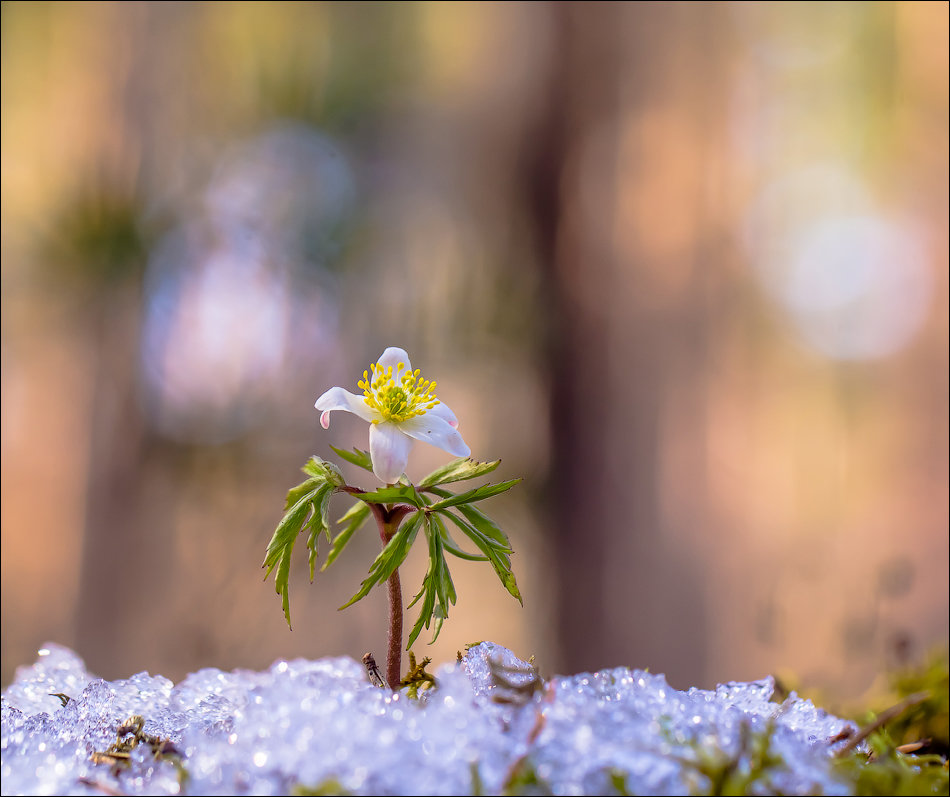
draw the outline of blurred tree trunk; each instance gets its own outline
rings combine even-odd
[[[699,203],[707,171],[683,172],[710,147],[713,94],[722,87],[712,77],[719,64],[704,45],[713,16],[703,7],[656,3],[619,4],[554,3],[557,31],[547,118],[540,131],[528,182],[543,262],[550,268],[552,345],[551,413],[553,446],[551,534],[556,540],[560,666],[567,673],[625,664],[665,672],[675,681],[697,683],[702,677],[706,646],[703,588],[699,554],[688,544],[693,527],[713,522],[705,517],[702,397],[707,329],[706,285],[713,258],[702,256],[711,229]],[[664,480],[672,459],[675,481],[688,486],[689,501],[672,508]],[[669,153],[670,163],[647,162],[645,154]],[[695,439],[694,449],[677,444],[683,440]]]
[[[95,317],[89,320],[93,391],[90,425],[82,567],[76,613],[77,642],[92,671],[105,675],[112,672],[125,630],[133,622],[130,612],[140,605],[143,580],[142,566],[151,535],[147,533],[147,519],[142,517],[139,490],[142,480],[144,430],[135,392],[135,369],[139,328],[139,285],[102,292],[95,304]]]
[[[171,569],[168,538],[160,532],[170,503],[148,498],[156,490],[146,472],[148,435],[139,398],[139,348],[143,310],[143,277],[148,250],[142,197],[156,143],[153,95],[149,82],[161,57],[155,45],[179,10],[158,4],[102,6],[103,23],[123,31],[126,41],[114,59],[108,110],[115,135],[98,156],[100,174],[87,183],[86,194],[77,198],[69,212],[79,219],[73,249],[90,297],[78,323],[88,342],[92,387],[82,561],[76,609],[76,645],[92,671],[108,678],[125,675],[123,653],[139,644],[136,638],[149,623],[150,589],[166,580]]]

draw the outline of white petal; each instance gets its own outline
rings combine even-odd
[[[415,439],[429,443],[458,457],[470,456],[471,449],[465,444],[459,432],[444,418],[429,411],[423,415],[414,417],[398,424],[398,429],[406,435]]]
[[[315,408],[322,411],[321,424],[325,428],[329,428],[329,412],[340,410],[352,413],[367,421],[377,420],[381,417],[378,412],[371,409],[365,402],[362,396],[358,396],[340,387],[333,387],[320,396],[315,403]]]
[[[428,415],[433,414],[449,423],[454,428],[458,428],[459,423],[453,411],[448,406],[441,402],[425,412]]]
[[[370,451],[374,474],[382,481],[388,484],[395,483],[405,470],[407,465],[409,452],[413,441],[404,434],[393,424],[384,422],[370,425]]]
[[[397,373],[400,362],[404,365],[406,371],[412,371],[412,366],[408,355],[405,350],[397,347],[388,347],[379,358],[378,365],[385,371],[388,367],[392,367],[394,376]]]

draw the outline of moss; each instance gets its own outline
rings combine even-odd
[[[853,794],[861,795],[947,795],[949,787],[947,761],[937,754],[915,755],[901,753],[891,736],[884,730],[877,730],[867,738],[868,752],[853,751],[836,761],[835,768],[842,777],[853,784]]]
[[[950,746],[948,731],[950,724],[950,660],[947,649],[933,652],[925,663],[917,668],[904,668],[893,673],[888,680],[895,699],[902,700],[914,694],[927,693],[926,698],[910,708],[888,725],[888,731],[898,745],[910,744],[922,740],[929,740],[923,751],[947,757]]]
[[[132,715],[118,726],[116,733],[116,741],[104,751],[94,751],[89,758],[97,765],[106,764],[110,766],[114,776],[131,766],[131,752],[140,744],[149,745],[155,762],[168,762],[176,769],[179,786],[183,790],[187,785],[189,774],[182,761],[181,753],[169,739],[156,736],[144,732],[145,718],[140,715]],[[101,787],[101,784],[93,783],[86,784]]]
[[[888,680],[890,691],[883,699],[892,705],[879,713],[867,712],[863,715],[864,728],[843,750],[836,765],[839,774],[851,782],[857,795],[947,795],[950,791],[947,762],[948,740],[948,655],[945,649],[931,654],[925,662],[916,668],[906,667],[891,674]],[[858,742],[864,740],[866,750],[857,750]]]
[[[435,677],[426,671],[426,667],[431,663],[431,658],[427,657],[423,658],[421,662],[417,663],[414,653],[410,650],[409,655],[409,669],[406,675],[400,683],[400,687],[408,687],[407,692],[407,696],[412,699],[418,699],[420,691],[425,691],[436,687],[436,681]]]

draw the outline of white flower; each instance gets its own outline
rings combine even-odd
[[[456,456],[469,456],[471,452],[457,430],[458,422],[453,412],[437,398],[434,391],[436,383],[422,379],[419,370],[413,371],[408,354],[401,348],[389,347],[364,375],[358,386],[364,393],[360,397],[340,387],[332,387],[317,399],[314,407],[321,411],[321,426],[329,429],[329,413],[335,410],[351,412],[370,423],[370,454],[375,475],[386,484],[395,483],[405,470],[413,439],[428,442]]]

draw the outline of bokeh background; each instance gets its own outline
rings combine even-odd
[[[791,672],[799,683],[845,697],[859,693],[898,659],[915,659],[948,637],[948,4],[940,2],[582,3],[3,2],[2,13],[2,683],[48,639],[74,647],[98,675],[116,679],[144,669],[176,679],[201,666],[263,668],[278,657],[382,654],[386,611],[383,590],[343,613],[336,610],[356,589],[379,546],[371,526],[311,586],[302,552],[291,575],[292,632],[259,565],[289,489],[308,455],[330,456],[329,444],[367,447],[366,424],[338,413],[325,433],[312,401],[331,384],[351,388],[387,345],[404,346],[457,415],[475,457],[503,459],[497,476],[525,481],[492,508],[513,541],[524,609],[508,596],[485,564],[458,561],[453,570],[460,598],[436,645],[418,652],[446,662],[466,643],[488,638],[536,659],[545,675],[628,664],[665,673],[677,688]],[[408,473],[417,478],[445,460],[441,451],[417,445]],[[402,578],[409,597],[421,582],[425,556],[411,556]]]

